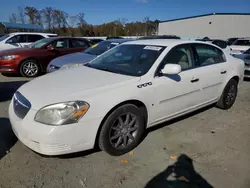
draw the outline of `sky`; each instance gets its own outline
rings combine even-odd
[[[137,21],[142,21],[145,17],[149,17],[152,21],[157,19],[161,21],[166,20],[211,13],[250,13],[250,0],[8,0],[6,1],[2,0],[0,7],[0,21],[9,21],[10,14],[17,11],[18,6],[24,7],[27,6],[32,6],[41,9],[45,7],[50,7],[60,9],[72,15],[82,12],[85,14],[85,19],[87,23],[96,25],[116,20],[120,18],[125,18],[128,22]]]

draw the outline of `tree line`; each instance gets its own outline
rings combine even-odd
[[[156,34],[158,27],[159,20],[152,21],[147,16],[141,21],[132,22],[128,22],[126,18],[120,18],[116,20],[106,23],[99,25],[95,25],[88,23],[85,19],[85,13],[81,12],[75,15],[70,15],[66,12],[62,10],[50,7],[46,7],[40,10],[34,7],[27,6],[25,7],[18,7],[17,11],[10,15],[9,20],[12,23],[20,23],[24,24],[27,23],[40,25],[44,28],[46,32],[51,32],[56,33],[60,35],[81,36],[146,36]]]

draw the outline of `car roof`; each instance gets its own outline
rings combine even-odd
[[[14,33],[9,33],[9,35],[13,35],[22,34],[34,34],[47,35],[53,35],[57,36],[57,34],[51,33],[46,33],[32,32],[12,32]]]
[[[147,40],[136,40],[128,42],[126,42],[126,44],[130,44],[147,45],[151,45],[168,46],[174,46],[180,44],[194,43],[207,44],[217,47],[216,45],[201,41],[190,40],[176,39],[151,39]]]
[[[121,43],[135,40],[133,39],[108,39],[103,41],[107,41],[113,43]]]
[[[244,38],[240,38],[237,40],[250,40],[250,37],[246,37]]]

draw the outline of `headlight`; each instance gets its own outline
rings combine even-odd
[[[63,66],[62,65],[61,69],[72,68],[73,67],[82,66],[84,64],[67,64]]]
[[[4,56],[0,57],[0,59],[4,60],[8,60],[17,58],[19,56],[15,55],[6,55],[8,56]]]
[[[45,124],[50,125],[62,125],[74,123],[78,122],[81,117],[86,113],[89,108],[89,104],[83,101],[73,101],[71,102],[66,102],[49,105],[42,108],[36,113],[35,117],[35,121]]]

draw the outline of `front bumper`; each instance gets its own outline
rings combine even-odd
[[[18,71],[19,67],[19,59],[15,59],[11,60],[0,60],[0,73],[17,73],[19,70]]]
[[[245,65],[244,77],[246,78],[250,78],[250,65]]]
[[[80,121],[74,124],[59,126],[51,126],[42,124],[34,121],[34,118],[37,111],[31,109],[25,117],[24,119],[20,119],[15,113],[13,107],[13,101],[12,99],[9,109],[9,117],[13,131],[20,141],[25,145],[38,153],[45,155],[60,155],[82,151],[90,149],[94,147],[96,135],[102,118],[95,118],[86,120]]]

